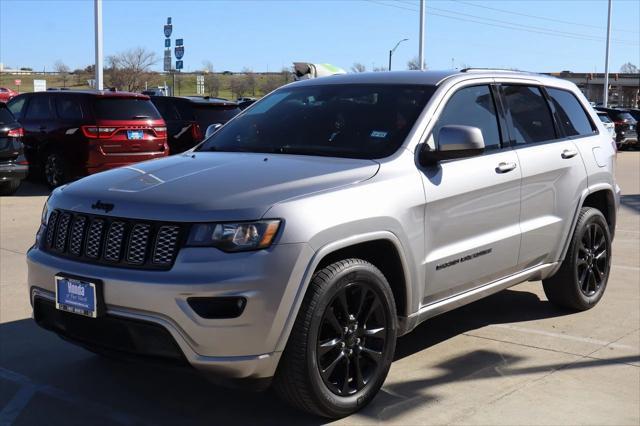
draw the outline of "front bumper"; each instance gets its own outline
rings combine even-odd
[[[22,180],[26,178],[28,173],[28,165],[19,164],[13,161],[7,161],[5,162],[0,162],[0,182],[4,181],[15,180]]]
[[[27,253],[28,279],[32,306],[36,297],[54,301],[54,277],[60,272],[103,281],[106,316],[123,320],[139,321],[159,325],[168,332],[189,364],[213,378],[238,380],[242,379],[257,380],[271,377],[275,372],[283,347],[283,331],[313,252],[306,244],[282,244],[261,251],[231,254],[208,248],[182,248],[172,269],[167,271],[134,270],[89,264],[51,255],[34,247]],[[197,315],[187,303],[187,297],[226,297],[231,296],[247,298],[246,308],[238,318],[206,319]]]

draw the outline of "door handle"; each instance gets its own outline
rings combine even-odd
[[[516,169],[517,165],[515,162],[500,162],[496,168],[496,172],[499,173],[506,173]]]
[[[579,153],[575,150],[571,149],[566,149],[562,151],[561,156],[564,159],[568,159],[573,157],[577,155]]]

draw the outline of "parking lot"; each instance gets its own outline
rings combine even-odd
[[[382,391],[364,411],[335,423],[342,424],[549,424],[640,425],[640,152],[621,152],[618,156],[617,178],[623,194],[614,243],[613,267],[607,291],[600,305],[589,311],[577,314],[557,309],[547,302],[539,282],[523,284],[429,321],[399,340],[394,363]],[[104,359],[69,344],[37,327],[31,319],[26,282],[25,254],[33,239],[47,192],[42,186],[26,182],[15,196],[0,199],[0,424],[258,424],[315,424],[323,421],[291,410],[270,392],[259,394],[227,390],[211,384],[189,371]]]

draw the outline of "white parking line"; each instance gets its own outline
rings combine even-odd
[[[640,269],[640,267],[636,266],[618,265],[612,265],[612,269],[624,269],[628,270],[639,271]]]
[[[541,335],[549,337],[559,338],[601,346],[606,346],[614,348],[629,350],[639,350],[640,348],[628,345],[603,341],[586,337],[569,335],[565,334],[546,331],[527,328],[516,326],[509,324],[494,324],[491,326],[509,329],[520,332]]]

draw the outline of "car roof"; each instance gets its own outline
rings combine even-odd
[[[301,80],[292,84],[297,86],[333,84],[397,84],[420,85],[429,85],[436,86],[450,79],[456,78],[462,80],[473,78],[502,78],[525,77],[531,79],[535,79],[542,83],[552,82],[556,85],[563,80],[558,79],[552,76],[534,73],[499,69],[468,68],[461,70],[428,70],[422,71],[418,70],[402,71],[378,72],[369,72],[334,75],[320,78]]]
[[[237,102],[214,97],[202,96],[182,96],[178,97],[168,96],[151,96],[152,100],[160,99],[178,101],[185,101],[199,105],[206,106],[238,106]]]
[[[30,95],[46,94],[57,95],[80,95],[97,97],[104,98],[126,98],[149,99],[149,96],[143,94],[123,91],[97,90],[49,90],[41,92],[31,92]]]

